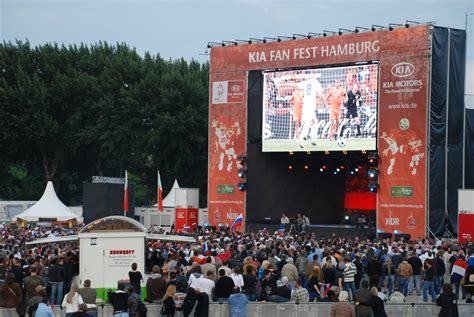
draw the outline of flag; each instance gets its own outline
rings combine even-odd
[[[163,212],[163,197],[162,199],[163,190],[161,182],[161,179],[159,170],[158,169],[157,176],[157,204],[158,210],[159,212]]]
[[[204,242],[203,247],[203,249],[204,253],[208,251],[208,247],[206,242]]]
[[[464,276],[467,268],[468,267],[467,262],[462,259],[459,259],[454,262],[451,275],[451,282],[454,283],[461,281],[461,280]]]
[[[124,213],[125,215],[128,211],[128,177],[127,170],[125,170],[125,176],[124,193],[124,198],[123,207]]]
[[[243,214],[241,213],[234,221],[232,225],[231,226],[231,231],[234,231],[235,227],[243,222]]]

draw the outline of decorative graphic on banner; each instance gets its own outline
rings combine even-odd
[[[472,242],[474,238],[474,190],[465,190],[459,189],[458,192],[458,238],[460,243]]]

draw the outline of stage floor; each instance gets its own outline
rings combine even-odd
[[[313,224],[306,227],[306,233],[315,234],[317,238],[322,237],[330,237],[333,235],[344,238],[349,239],[353,239],[357,237],[361,239],[371,238],[375,237],[375,228],[363,228],[358,226],[338,224],[317,225]],[[278,230],[280,226],[279,224],[251,223],[247,223],[246,230],[250,232],[256,232],[265,228],[272,233]]]

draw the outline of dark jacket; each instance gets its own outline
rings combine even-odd
[[[134,317],[139,316],[138,309],[138,305],[140,301],[139,295],[135,293],[131,293],[133,294],[130,294],[127,301],[129,317]]]
[[[437,299],[436,304],[437,302],[437,305],[441,306],[441,311],[440,309],[439,317],[458,317],[459,315],[458,313],[457,302],[454,294],[447,294],[441,293]]]
[[[163,301],[162,312],[161,310],[162,315],[160,316],[174,317],[176,309],[176,305],[174,299],[170,296]]]
[[[147,300],[148,302],[152,302],[155,300],[161,300],[163,297],[166,291],[167,285],[166,281],[162,276],[161,274],[155,273],[150,276],[147,281],[146,286],[147,296]]]
[[[110,294],[110,302],[113,306],[113,311],[116,312],[127,312],[128,310],[128,297],[129,297],[128,293],[127,293],[123,291],[117,291]]]
[[[233,288],[235,285],[231,277],[224,276],[220,278],[219,278],[215,284],[214,295],[218,298],[229,298],[230,294],[232,294],[233,290]]]
[[[49,269],[48,275],[49,279],[49,282],[64,282],[65,280],[65,271],[63,266],[59,265],[52,265]]]
[[[22,302],[22,291],[20,285],[16,283],[14,283],[10,285],[5,284],[1,286],[0,291],[0,306],[2,307],[9,308],[13,308],[15,307]]]
[[[384,303],[382,299],[377,296],[372,296],[372,307],[374,315],[374,317],[387,317],[387,315],[384,309]]]

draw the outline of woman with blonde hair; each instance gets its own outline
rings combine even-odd
[[[64,310],[65,308],[66,317],[69,317],[74,313],[79,311],[79,306],[84,303],[82,298],[80,294],[78,292],[78,285],[74,283],[71,287],[70,291],[65,295],[61,305]]]
[[[260,283],[262,282],[263,276],[263,272],[269,268],[267,267],[271,264],[270,263],[268,260],[264,260],[261,265],[259,269],[258,270],[258,276],[257,276]]]
[[[176,309],[176,304],[174,300],[174,299],[176,292],[176,286],[172,284],[170,284],[167,289],[165,294],[163,298],[163,304],[161,312],[161,316],[174,317],[174,316]]]

